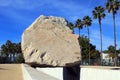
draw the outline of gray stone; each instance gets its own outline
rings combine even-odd
[[[33,22],[24,32],[22,36],[22,50],[25,60],[26,63],[29,63],[35,65],[35,64],[39,65],[54,66],[72,66],[80,63],[81,57],[81,52],[80,47],[78,41],[78,36],[71,33],[73,32],[68,28],[67,23],[65,19],[60,17],[46,16],[44,16],[42,15]]]

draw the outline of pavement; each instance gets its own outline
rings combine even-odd
[[[0,64],[0,80],[23,80],[23,77],[21,64]]]

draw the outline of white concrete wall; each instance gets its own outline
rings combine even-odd
[[[94,66],[81,66],[80,76],[80,80],[120,80],[120,67],[110,67]],[[37,68],[35,69],[29,66],[24,64],[25,65],[22,65],[23,74],[24,78],[24,80],[63,80],[63,68]]]
[[[80,80],[120,80],[120,70],[118,70],[120,68],[117,68],[117,70],[116,70],[112,70],[116,68],[104,68],[105,67],[101,68],[97,67],[97,68],[88,67],[86,68],[82,67],[81,69],[81,73],[80,76],[81,76]]]
[[[80,76],[80,80],[120,80],[120,68],[118,67],[107,67],[103,66],[105,67],[99,66],[82,66],[81,69],[80,74],[81,72]],[[63,80],[63,69],[61,68],[35,68],[38,70],[47,74],[56,78],[60,80]]]
[[[27,68],[27,65],[23,64],[22,65],[23,78],[25,80],[32,80],[32,78],[26,68]]]
[[[63,68],[35,68],[38,70],[47,74],[56,78],[60,80],[63,80]]]
[[[58,79],[51,76],[42,72],[35,69],[25,64],[22,64],[22,66],[23,76],[24,80],[58,80]]]

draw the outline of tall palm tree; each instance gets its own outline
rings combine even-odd
[[[105,16],[105,12],[104,14],[105,11],[103,7],[99,6],[97,6],[97,8],[96,6],[92,12],[93,16],[94,19],[98,19],[100,31],[100,41],[101,41],[100,45],[101,49],[101,54],[102,52],[102,28],[101,24],[102,18],[106,17]],[[102,64],[102,59],[101,62]]]
[[[83,27],[83,21],[81,19],[77,19],[75,23],[75,28],[76,26],[79,30],[79,35],[78,42],[79,40],[80,49],[81,49],[83,49],[82,48],[81,44],[80,31]],[[81,50],[81,52],[82,54],[82,50]],[[82,58],[81,61],[82,63]]]
[[[110,14],[111,12],[112,14],[114,27],[114,45],[115,49],[114,54],[115,56],[114,61],[116,67],[117,63],[117,61],[116,63],[117,59],[116,48],[116,26],[115,19],[115,15],[119,9],[119,7],[120,1],[116,0],[108,0],[106,4],[106,8]]]
[[[85,28],[86,27],[87,27],[88,35],[89,47],[89,65],[90,63],[90,37],[89,26],[91,26],[92,22],[91,18],[88,16],[84,16],[83,20]]]
[[[83,21],[81,19],[77,19],[75,23],[75,28],[76,26],[79,30],[79,39],[80,37],[80,31],[83,27]]]

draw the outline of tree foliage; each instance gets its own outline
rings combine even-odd
[[[74,34],[74,29],[75,27],[73,23],[71,22],[67,22],[67,26],[71,29],[73,34]]]
[[[9,59],[10,55],[14,55],[16,58],[17,59],[21,58],[19,59],[22,59],[17,61],[18,63],[19,61],[22,62],[23,61],[24,62],[23,58],[24,59],[22,55],[21,47],[21,43],[20,42],[18,43],[13,43],[9,40],[7,40],[6,43],[1,46],[1,57],[6,59],[5,62],[9,62],[10,60]],[[17,56],[16,57],[16,55],[17,55]]]
[[[89,59],[89,44],[90,46],[90,56],[91,54],[90,58],[92,59],[96,59],[100,57],[99,51],[96,50],[96,46],[95,46],[90,43],[89,42],[88,38],[82,35],[80,38],[81,49],[82,51],[81,50],[82,54],[82,60],[87,59]]]
[[[116,14],[119,9],[120,3],[120,1],[116,0],[108,0],[106,4],[106,8],[108,11],[108,12],[113,14],[114,16]]]
[[[16,58],[15,63],[24,63],[25,61],[23,57],[23,54],[19,54]]]
[[[109,53],[110,57],[114,58],[116,56],[114,55],[115,47],[113,45],[109,45],[111,46],[108,46],[107,50],[104,51],[104,53]],[[120,49],[119,49],[117,50],[116,51],[117,55],[120,54]]]
[[[83,27],[83,21],[81,19],[77,19],[75,23],[75,27],[79,29],[79,38],[80,36],[80,31]]]
[[[1,53],[4,54],[8,55],[9,53],[13,54],[17,53],[21,53],[21,43],[13,43],[9,40],[7,40],[6,43],[1,46]]]

